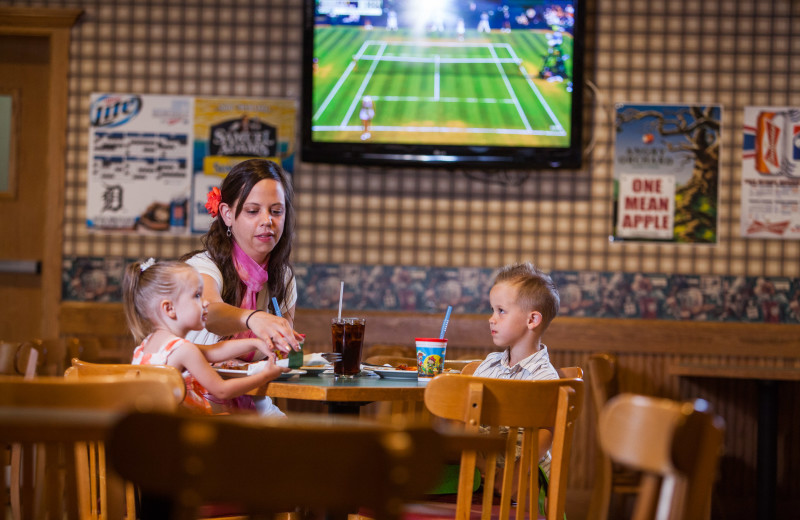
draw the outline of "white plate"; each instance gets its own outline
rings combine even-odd
[[[362,369],[366,371],[371,371],[378,374],[381,377],[388,379],[417,379],[417,370],[400,370],[388,367],[384,367],[362,366]]]
[[[248,375],[247,370],[243,370],[219,368],[215,368],[215,369],[221,377],[226,379],[244,377]],[[283,380],[288,379],[294,376],[305,375],[307,370],[299,370],[295,369],[280,375],[276,380]]]
[[[282,380],[289,379],[295,376],[299,376],[306,375],[307,371],[303,369],[304,370],[298,369],[293,369],[288,372],[284,373],[283,373],[276,379],[278,380]]]
[[[226,379],[231,378],[236,378],[243,377],[247,376],[247,370],[245,369],[241,370],[237,369],[232,369],[220,368],[214,367],[214,368],[220,376]]]
[[[316,366],[304,366],[300,367],[300,370],[305,371],[307,376],[317,376],[326,371],[331,369],[329,365],[320,365]]]

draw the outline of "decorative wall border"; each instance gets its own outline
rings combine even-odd
[[[754,323],[800,324],[800,278],[575,271],[552,271],[552,275],[561,295],[560,316]],[[432,313],[443,313],[449,304],[456,314],[486,314],[490,312],[488,296],[495,270],[480,268],[440,268],[436,267],[297,263],[295,267],[298,285],[298,309],[335,309],[338,305],[340,281],[345,281],[343,305],[346,310],[392,311]],[[117,257],[64,257],[62,274],[62,297],[64,301],[103,302],[121,302],[121,283],[125,265],[134,260]]]

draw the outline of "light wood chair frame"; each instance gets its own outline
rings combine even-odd
[[[79,509],[83,518],[105,518],[107,511],[121,509],[117,504],[123,503],[128,518],[135,518],[135,487],[130,483],[108,475],[105,449],[103,442],[87,442],[75,444],[76,468],[76,482],[78,487]],[[65,372],[65,378],[83,380],[100,376],[110,376],[126,379],[156,378],[165,380],[169,385],[176,405],[184,400],[186,393],[186,387],[182,376],[176,368],[170,366],[154,365],[141,365],[110,363],[94,363],[72,357],[71,365]]]
[[[111,376],[87,378],[78,380],[59,377],[41,377],[26,381],[17,377],[0,376],[0,422],[0,443],[20,443],[23,476],[18,497],[11,496],[12,503],[18,499],[21,518],[60,517],[66,510],[70,517],[95,518],[100,515],[89,497],[88,489],[81,484],[83,471],[78,468],[89,460],[80,458],[84,452],[79,447],[89,442],[98,443],[105,435],[97,433],[97,426],[81,428],[80,419],[84,417],[92,418],[94,413],[119,412],[132,409],[149,410],[172,410],[177,406],[171,385],[165,378],[122,379]],[[106,493],[99,493],[104,502],[99,508],[110,518],[123,518],[121,501],[113,503],[105,501]],[[111,487],[117,475],[110,473],[100,483]],[[4,482],[0,486],[0,495],[5,495],[6,488]],[[128,509],[128,517],[133,518],[132,509]]]
[[[186,395],[186,388],[184,379],[179,370],[172,366],[160,365],[142,365],[107,363],[94,363],[72,357],[71,365],[65,372],[65,377],[74,377],[78,378],[102,376],[120,376],[126,378],[163,377],[172,382],[173,395],[177,403],[181,403]]]
[[[702,400],[687,402],[630,394],[621,394],[609,400],[600,415],[598,430],[601,447],[614,462],[642,471],[641,489],[636,498],[632,519],[637,520],[661,519],[678,520],[704,520],[709,517],[712,491],[724,442],[724,420],[712,412],[708,403]]]
[[[639,473],[612,463],[610,459],[600,447],[599,440],[595,434],[595,473],[587,520],[608,520],[614,502],[614,516],[624,515],[627,503],[624,499],[630,499],[639,493]],[[616,355],[609,353],[595,353],[590,356],[587,362],[589,391],[595,410],[595,419],[594,426],[596,431],[600,413],[609,399],[618,394],[618,361]]]
[[[425,405],[434,416],[463,423],[467,432],[477,432],[481,425],[490,426],[495,433],[500,426],[510,427],[504,454],[506,462],[515,460],[518,428],[522,429],[522,454],[517,464],[505,464],[503,471],[499,518],[508,519],[511,512],[512,481],[516,469],[518,478],[516,520],[524,519],[527,506],[533,511],[531,517],[538,516],[538,463],[539,429],[551,429],[553,437],[551,470],[546,509],[546,520],[563,520],[565,505],[569,463],[575,423],[582,409],[584,386],[583,380],[579,378],[536,381],[519,381],[459,375],[442,375],[429,382],[425,395]],[[471,512],[473,477],[477,459],[476,451],[464,451],[462,455],[455,518],[459,520],[469,520]],[[482,520],[488,520],[492,515],[496,460],[496,453],[486,456],[486,470],[482,503]]]

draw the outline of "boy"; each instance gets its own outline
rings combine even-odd
[[[550,362],[546,346],[539,340],[558,312],[560,301],[558,293],[551,278],[530,263],[530,262],[501,267],[490,293],[490,303],[494,312],[489,320],[490,330],[494,344],[507,350],[490,353],[475,371],[474,376],[495,378],[539,380],[559,378],[556,370]]]
[[[558,312],[560,301],[559,295],[551,278],[529,262],[505,266],[499,270],[490,293],[490,301],[493,312],[489,320],[490,330],[494,344],[507,350],[490,353],[472,375],[478,377],[501,378],[519,380],[535,380],[558,379],[558,373],[550,361],[547,348],[541,341],[542,335]],[[539,463],[541,471],[549,478],[551,457],[549,450],[552,440],[551,432],[544,430],[540,432]],[[502,465],[504,461],[498,460],[498,464]],[[520,449],[518,445],[517,457]]]

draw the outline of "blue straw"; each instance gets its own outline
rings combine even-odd
[[[446,329],[448,325],[452,310],[452,306],[448,306],[444,320],[442,325],[440,334],[439,339],[444,339],[445,335]]]
[[[272,301],[275,312],[275,315],[279,317],[283,317],[276,297],[272,297]]]

